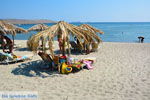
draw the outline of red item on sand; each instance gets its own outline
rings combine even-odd
[[[68,58],[65,56],[60,56],[60,58],[64,59]]]

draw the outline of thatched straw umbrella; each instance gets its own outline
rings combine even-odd
[[[28,31],[42,31],[48,28],[48,26],[44,24],[39,24],[35,25],[28,29]]]
[[[79,27],[92,32],[94,33],[98,33],[103,34],[104,32],[91,26],[92,25],[85,24],[81,24]]]
[[[50,52],[52,55],[53,57],[54,52],[53,54],[52,42],[54,37],[57,36],[61,36],[63,40],[63,55],[65,55],[65,44],[67,41],[67,45],[69,49],[69,43],[70,45],[69,41],[71,33],[74,37],[75,35],[79,41],[79,44],[80,42],[81,46],[83,46],[82,44],[83,40],[85,44],[86,44],[90,43],[88,41],[94,38],[95,39],[98,41],[99,41],[101,40],[97,37],[99,36],[97,36],[95,34],[93,38],[90,34],[92,33],[90,31],[82,29],[78,27],[71,24],[66,23],[66,22],[61,21],[56,24],[43,31],[40,32],[35,35],[34,35],[28,40],[27,44],[29,48],[30,49],[36,53],[38,51],[38,47],[40,46],[39,42],[41,39],[42,38],[44,39],[44,43],[45,45],[46,41],[49,41]],[[44,45],[43,48],[45,47]],[[69,53],[70,55],[70,50]]]
[[[0,33],[6,34],[6,33],[2,26],[0,26]]]
[[[0,21],[0,34],[11,34],[13,38],[13,45],[14,43],[14,37],[16,34],[17,33],[25,33],[28,31],[24,29],[14,25],[1,20]]]
[[[103,33],[105,32],[102,32],[102,31],[95,28],[87,24],[83,24],[75,28],[79,28],[81,32],[82,31],[86,31],[82,33],[86,33],[83,35],[90,37],[91,38],[90,41],[97,41],[98,43],[102,42],[102,41],[98,35],[96,33],[104,34]]]
[[[95,37],[95,39],[97,39],[97,43],[92,40],[91,40],[91,42],[89,43],[89,47],[90,45],[97,45],[98,46],[100,42],[102,42],[101,38],[100,37],[97,37],[97,34],[95,33],[104,34],[104,32],[98,29],[95,28],[90,25],[87,24],[82,24],[79,27],[85,30],[87,30],[91,32],[90,34],[92,37]],[[92,47],[93,47],[93,46]],[[93,49],[93,48],[92,49]]]

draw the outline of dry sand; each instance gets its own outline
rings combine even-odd
[[[6,65],[0,65],[0,91],[37,91],[39,100],[97,100],[150,100],[150,43],[144,43],[142,44],[138,43],[101,43],[98,52],[92,53],[88,55],[72,55],[72,57],[79,58],[96,57],[97,61],[93,64],[94,68],[93,70],[87,70],[85,69],[77,73],[66,75],[61,75],[55,72],[51,72],[47,70],[40,69],[41,63],[41,58],[35,55],[32,60],[14,64]],[[15,41],[17,45],[22,45],[22,48],[15,50],[14,53],[18,55],[25,55],[32,54],[32,52],[28,51],[25,46],[27,41]]]

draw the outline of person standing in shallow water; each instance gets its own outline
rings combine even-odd
[[[144,37],[143,36],[139,36],[138,38],[140,43],[143,43],[144,41]]]
[[[141,40],[141,43],[145,42],[144,41],[144,36]]]
[[[11,39],[6,36],[2,35],[0,35],[0,40],[3,51],[4,52],[8,52],[4,50],[8,47],[9,50],[8,53],[12,53],[13,49],[13,43]]]

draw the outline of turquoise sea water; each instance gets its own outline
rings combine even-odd
[[[106,42],[134,42],[132,43],[138,42],[138,38],[136,37],[140,36],[144,36],[145,37],[144,42],[146,43],[150,43],[150,22],[94,22],[88,23],[89,22],[85,23],[70,23],[76,25],[84,24],[88,24],[92,25],[92,26],[102,30],[103,32],[104,30],[104,34],[103,35],[99,35],[105,43]],[[31,36],[33,36],[31,35],[38,33],[35,31],[33,31],[27,34],[17,34],[15,37],[15,39],[20,40],[26,40]],[[35,24],[29,24],[25,25],[16,25],[22,27],[26,29],[27,29],[34,25]],[[54,25],[52,24],[46,24],[49,26]]]

